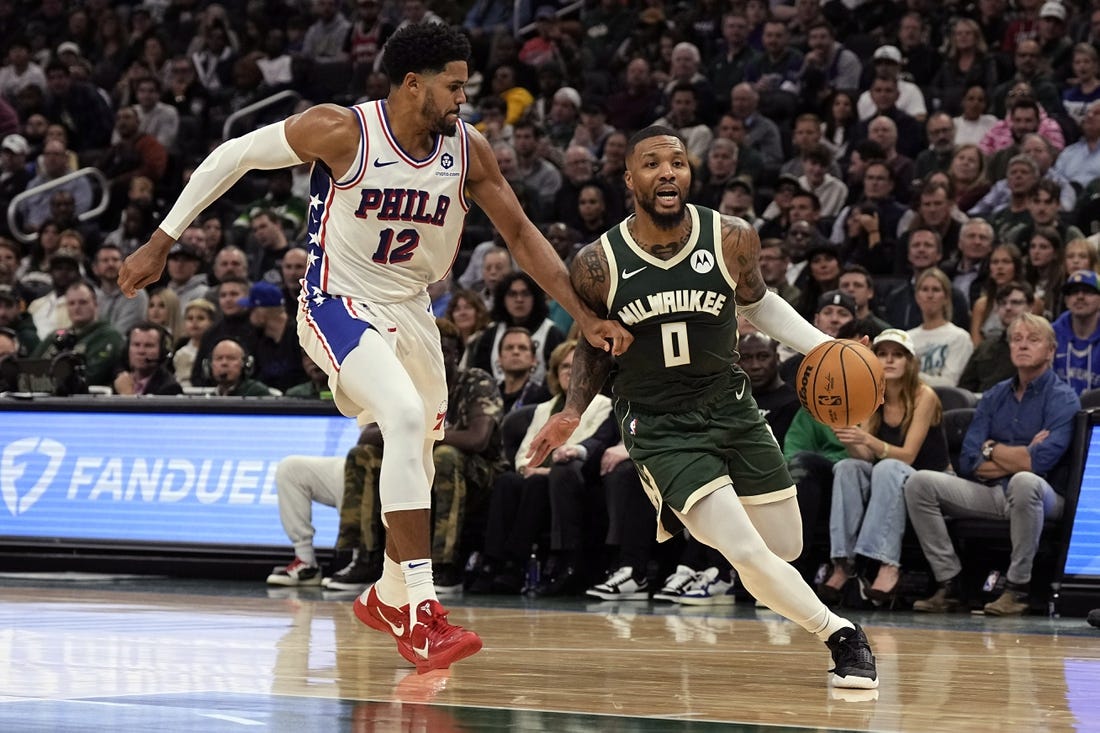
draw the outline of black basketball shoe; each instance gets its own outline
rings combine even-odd
[[[878,687],[878,680],[875,659],[864,631],[857,623],[853,628],[846,627],[834,632],[826,643],[831,653],[835,668],[830,670],[830,684],[836,687],[864,689],[873,689]]]

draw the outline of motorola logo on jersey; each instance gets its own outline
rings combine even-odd
[[[67,450],[60,442],[47,438],[29,437],[14,441],[6,446],[0,458],[0,493],[7,508],[12,516],[18,516],[30,510],[45,492],[58,472]],[[45,464],[33,485],[20,496],[18,482],[22,479],[31,477],[25,475],[32,464],[32,458],[37,455],[40,459],[34,463],[41,463],[41,456],[45,458]]]
[[[354,215],[361,219],[369,218],[371,213],[375,213],[375,218],[380,221],[396,221],[421,223],[443,227],[451,202],[450,196],[442,195],[433,196],[431,192],[415,189],[394,188],[376,189],[362,189],[360,204]]]
[[[714,258],[712,254],[705,250],[699,250],[692,255],[690,262],[693,270],[700,274],[704,274],[711,271],[714,266]]]

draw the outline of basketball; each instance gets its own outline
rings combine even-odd
[[[845,427],[859,424],[868,418],[883,401],[885,385],[884,372],[878,359],[869,348],[854,340],[838,339],[824,342],[810,351],[801,362],[796,380],[796,389],[801,403],[817,421],[832,427]]]

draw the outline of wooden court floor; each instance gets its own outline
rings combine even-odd
[[[417,676],[397,655],[389,639],[360,625],[351,614],[351,595],[330,598],[319,589],[269,591],[259,582],[177,581],[165,578],[0,576],[0,732],[31,731],[420,731],[762,731],[770,729],[888,731],[1100,731],[1100,634],[1079,619],[995,619],[965,615],[932,617],[881,611],[853,614],[866,627],[878,656],[881,685],[878,691],[835,691],[824,684],[830,657],[821,642],[773,614],[745,604],[717,609],[689,609],[671,605],[528,601],[520,598],[462,598],[449,602],[454,620],[478,631],[486,642],[483,651],[445,673]]]

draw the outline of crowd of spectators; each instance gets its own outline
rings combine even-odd
[[[186,229],[171,251],[163,281],[129,300],[116,287],[120,262],[147,239],[195,166],[222,140],[316,103],[355,104],[387,95],[379,54],[389,34],[406,22],[447,22],[466,29],[474,50],[462,113],[491,143],[504,176],[564,261],[634,208],[622,178],[627,138],[654,122],[677,129],[686,141],[695,173],[690,201],[752,222],[762,238],[761,268],[768,285],[831,336],[853,321],[871,338],[889,327],[908,332],[923,383],[983,392],[1012,375],[1005,326],[1023,310],[1048,319],[1058,338],[1053,371],[1079,394],[1100,386],[1100,286],[1096,273],[1100,228],[1100,9],[1082,0],[828,0],[629,1],[428,3],[423,0],[261,0],[220,4],[186,0],[110,4],[100,0],[7,1],[0,8],[0,354],[47,360],[67,350],[82,354],[89,385],[121,395],[202,391],[225,395],[330,397],[321,372],[299,350],[293,319],[305,258],[308,168],[251,173]],[[503,414],[548,400],[552,353],[571,335],[571,318],[514,264],[485,215],[472,209],[452,277],[430,288],[436,315],[453,321],[463,344],[462,367],[483,369],[503,393]],[[799,357],[779,347],[777,379],[793,374]],[[614,471],[587,452],[589,480]],[[248,106],[286,91],[258,112]],[[69,176],[88,167],[100,176]]]

